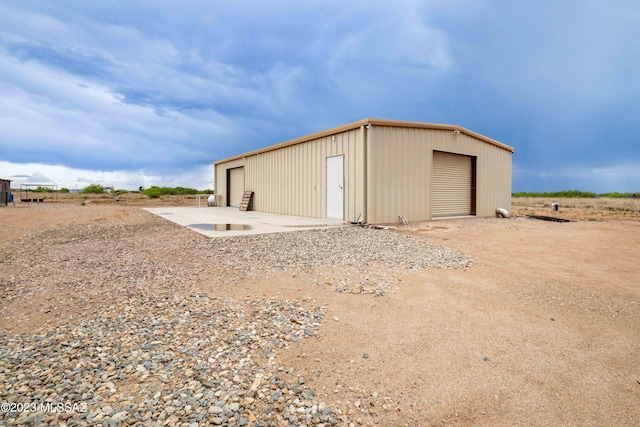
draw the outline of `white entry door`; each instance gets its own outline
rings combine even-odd
[[[229,169],[229,174],[228,179],[230,180],[229,187],[228,202],[228,206],[238,207],[241,201],[242,201],[243,193],[245,189],[244,184],[244,167],[239,167],[237,168]]]
[[[343,155],[326,157],[326,217],[334,219],[344,219],[344,183],[343,160]]]

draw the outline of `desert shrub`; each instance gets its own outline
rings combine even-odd
[[[162,195],[163,195],[162,189],[158,187],[152,187],[142,191],[141,193],[147,195],[148,197],[153,199],[158,198]]]
[[[595,193],[576,190],[562,190],[564,191],[550,192],[522,192],[512,193],[512,197],[534,197],[557,198],[594,198],[598,197]]]
[[[598,195],[598,197],[609,198],[634,198],[634,194],[638,194],[636,193],[624,193],[615,192],[611,193],[603,193]]]
[[[165,195],[191,195],[198,194],[198,190],[190,188],[180,187],[165,187],[151,186],[150,188],[144,189],[140,192],[151,198],[158,198]]]

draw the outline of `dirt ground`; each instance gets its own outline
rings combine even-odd
[[[367,408],[379,425],[640,425],[640,221],[590,211],[564,210],[565,215],[582,220],[568,223],[555,223],[525,218],[440,220],[399,227],[397,232],[415,234],[433,243],[459,250],[475,259],[475,265],[465,270],[431,270],[404,275],[394,291],[382,297],[342,294],[309,284],[305,277],[282,274],[273,278],[230,286],[202,281],[200,291],[242,297],[250,295],[297,297],[310,296],[326,307],[327,315],[316,337],[281,353],[279,364],[290,366],[318,391],[318,398],[332,405]],[[60,211],[23,206],[0,208],[0,242],[13,240],[30,230],[101,221],[137,221],[136,207],[116,204],[95,208]],[[548,214],[542,206],[518,206],[517,213],[538,211]],[[364,425],[373,418],[362,417]]]

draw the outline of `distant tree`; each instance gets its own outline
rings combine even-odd
[[[103,194],[105,193],[105,189],[100,185],[96,184],[91,184],[81,190],[83,194]]]
[[[152,187],[145,189],[142,190],[141,193],[147,195],[148,197],[153,199],[158,198],[163,194],[160,188],[155,186],[152,186]]]
[[[60,189],[59,192],[62,193],[68,193],[71,191],[67,188],[64,187]]]
[[[180,187],[175,187],[173,194],[178,195],[191,195],[198,194],[198,190],[192,188]]]
[[[150,186],[152,187],[143,190],[140,192],[151,198],[159,198],[160,196],[171,195],[189,195],[198,194],[198,191],[192,188],[178,187],[166,187]]]

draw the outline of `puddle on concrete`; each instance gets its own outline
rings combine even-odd
[[[245,230],[249,230],[252,228],[250,225],[242,224],[191,224],[187,227],[205,230],[221,231],[238,230],[238,231]]]

